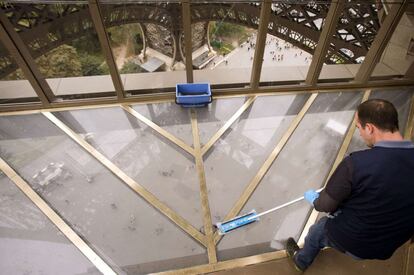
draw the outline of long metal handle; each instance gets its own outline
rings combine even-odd
[[[295,203],[304,199],[304,196],[297,198],[284,204],[280,205],[268,210],[260,213],[256,215],[252,216],[247,219],[248,220],[254,219],[267,214],[275,211],[290,205]],[[317,190],[316,191],[316,192],[320,192],[325,188],[321,188]]]

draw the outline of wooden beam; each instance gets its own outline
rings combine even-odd
[[[398,24],[401,18],[404,13],[407,6],[407,0],[397,1],[393,5],[385,19],[374,40],[366,56],[355,77],[354,82],[361,83],[366,83],[369,81],[370,77],[382,55]]]
[[[345,0],[340,0],[336,1],[332,1],[324,24],[322,30],[316,49],[312,58],[312,62],[309,69],[305,82],[307,84],[313,86],[317,83],[319,76],[326,58],[326,55],[336,29],[337,24],[339,20],[341,14],[344,9],[345,4]]]
[[[106,62],[108,66],[115,90],[116,94],[118,100],[122,100],[125,96],[124,89],[119,73],[112,50],[110,44],[108,34],[105,27],[102,14],[100,5],[97,0],[88,0],[88,5],[92,20],[95,27],[96,32],[98,36],[101,47],[105,57]]]
[[[250,88],[255,89],[259,87],[261,73],[265,46],[268,29],[269,19],[270,19],[272,0],[265,0],[261,3],[261,7],[259,23],[254,56],[252,69],[251,73]]]

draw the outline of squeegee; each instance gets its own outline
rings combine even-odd
[[[304,196],[303,196],[293,200],[258,214],[255,210],[253,210],[248,213],[247,214],[238,216],[230,220],[223,222],[219,222],[215,224],[215,226],[218,230],[219,235],[223,235],[227,233],[236,229],[252,223],[258,221],[259,221],[259,217],[270,213],[290,205],[300,201],[304,199]],[[315,191],[319,193],[324,188],[321,188]]]

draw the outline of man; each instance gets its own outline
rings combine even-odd
[[[286,249],[288,254],[292,259],[296,268],[302,271],[306,270],[323,247],[332,247],[357,259],[387,259],[391,257],[394,251],[412,237],[414,233],[414,144],[410,141],[404,141],[398,129],[398,114],[394,106],[389,101],[375,99],[366,101],[358,107],[355,117],[357,127],[362,138],[371,149],[354,152],[340,163],[325,187],[320,194],[312,190],[305,192],[305,199],[311,203],[317,211],[332,213],[311,227],[305,241],[304,248],[300,250],[293,238],[288,239]]]

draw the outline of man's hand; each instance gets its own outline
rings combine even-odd
[[[314,201],[319,197],[319,193],[312,189],[309,190],[304,193],[304,198],[313,205]]]

